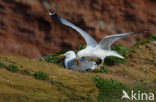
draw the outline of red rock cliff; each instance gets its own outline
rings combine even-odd
[[[81,44],[81,45],[86,43],[81,36],[77,32],[72,29],[61,24],[51,19],[48,14],[48,10],[51,9],[56,12],[61,16],[67,19],[83,29],[92,35],[98,41],[106,35],[117,33],[129,32],[138,31],[142,30],[146,28],[150,30],[152,33],[156,33],[156,1],[154,0],[94,0],[0,0],[0,54],[5,54],[18,55],[32,57],[39,57],[45,55],[51,54],[63,49],[67,49],[74,50]],[[136,36],[126,38],[119,41],[120,43],[124,43],[124,45],[131,45],[147,35],[140,34]]]

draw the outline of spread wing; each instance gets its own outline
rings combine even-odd
[[[63,18],[59,16],[55,13],[50,11],[49,14],[49,16],[50,14],[52,18],[53,18],[59,22],[74,29],[81,34],[81,35],[85,40],[87,44],[87,46],[96,46],[97,44],[98,43],[94,40],[96,39],[94,39],[86,32],[81,29],[70,22]]]
[[[99,42],[99,46],[104,49],[109,50],[110,50],[111,45],[116,41],[122,38],[135,34],[143,33],[147,33],[149,31],[146,30],[142,32],[133,32],[127,33],[117,34],[106,36]]]

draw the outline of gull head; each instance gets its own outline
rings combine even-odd
[[[74,51],[67,51],[66,53],[59,55],[60,58],[65,57],[67,58],[65,59],[71,59],[76,58],[76,55]]]
[[[76,58],[76,55],[74,51],[68,51],[65,53],[64,54],[65,57],[70,59],[75,58]]]

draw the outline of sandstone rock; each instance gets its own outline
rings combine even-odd
[[[84,40],[77,32],[72,29],[65,26],[51,19],[48,14],[48,10],[51,9],[56,12],[61,16],[67,19],[83,29],[88,32],[98,41],[106,35],[117,33],[127,32],[138,31],[142,30],[146,28],[150,30],[152,33],[156,32],[156,12],[155,14],[156,5],[155,7],[156,2],[153,0],[120,0],[117,2],[113,0],[106,0],[108,1],[100,0],[84,0],[86,1],[78,0],[71,1],[49,0],[1,0],[0,3],[0,53],[2,54],[19,55],[31,57],[38,57],[51,54],[63,49],[68,49],[73,50],[77,49],[79,45],[85,44]],[[149,35],[142,35],[134,36],[119,41],[120,43],[124,43],[124,45],[131,45],[142,38]]]

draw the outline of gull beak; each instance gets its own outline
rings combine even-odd
[[[62,54],[58,56],[61,58],[65,57],[65,54]]]

